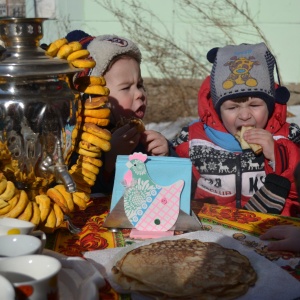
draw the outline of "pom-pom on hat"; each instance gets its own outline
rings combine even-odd
[[[69,42],[78,41],[82,44],[84,49],[86,49],[90,52],[90,56],[96,61],[96,65],[91,71],[89,75],[96,76],[103,76],[107,69],[110,63],[115,57],[124,54],[133,57],[140,65],[142,57],[139,49],[134,42],[126,38],[115,35],[102,35],[95,37],[89,35],[83,31],[79,30],[74,30],[67,35],[66,38]]]
[[[222,48],[212,48],[207,54],[207,58],[213,65],[211,73],[211,95],[214,107],[220,116],[220,107],[225,100],[243,97],[257,97],[263,99],[267,105],[270,116],[273,113],[275,102],[285,104],[289,99],[290,94],[287,88],[280,86],[275,90],[274,75],[274,65],[278,74],[277,67],[275,58],[263,42],[258,44],[253,44],[229,45]],[[278,75],[278,83],[280,83]]]

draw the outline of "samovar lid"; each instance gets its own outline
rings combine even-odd
[[[40,44],[39,43],[43,36],[42,23],[48,19],[42,18],[14,18],[7,17],[3,18],[0,18],[0,39],[4,42],[5,46],[0,48],[0,77],[43,77],[55,77],[61,74],[68,74],[78,72],[82,70],[74,67],[66,60],[50,57],[46,55],[44,50],[40,48]]]

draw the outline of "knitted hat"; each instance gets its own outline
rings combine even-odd
[[[220,107],[225,100],[243,97],[255,97],[263,99],[266,103],[269,111],[270,116],[274,109],[275,102],[284,104],[288,101],[290,94],[288,90],[284,87],[280,87],[275,90],[274,75],[274,65],[277,68],[275,58],[263,42],[258,44],[242,44],[237,46],[229,45],[222,48],[215,48],[210,50],[207,55],[207,59],[213,64],[211,75],[211,95],[214,107],[219,115],[220,113]]]
[[[96,61],[96,65],[94,69],[92,69],[89,75],[98,76],[103,76],[109,64],[115,57],[123,54],[127,54],[136,59],[138,63],[141,63],[141,53],[138,47],[130,40],[119,36],[113,35],[104,35],[93,37],[84,32],[80,30],[74,30],[67,35],[66,38],[69,42],[78,41],[82,44],[84,49],[86,49],[90,52],[90,56]]]

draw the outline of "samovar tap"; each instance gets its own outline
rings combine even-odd
[[[63,155],[61,147],[61,144],[59,140],[57,140],[57,153],[58,157],[57,162],[54,167],[54,172],[57,184],[58,183],[63,183],[67,191],[71,193],[76,192],[76,184],[68,171],[68,169],[64,162]]]

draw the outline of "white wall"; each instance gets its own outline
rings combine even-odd
[[[298,33],[300,32],[300,0],[236,0],[239,6],[243,7],[247,4],[255,23],[259,26],[266,38],[274,55],[276,56],[283,83],[299,83],[300,79],[300,57],[299,53],[300,45],[300,37]],[[49,43],[58,38],[65,36],[70,30],[81,29],[92,35],[96,35],[112,33],[128,36],[123,30],[117,19],[108,12],[101,8],[99,4],[103,0],[35,0],[40,2],[45,1],[50,1],[55,2],[55,14],[56,20],[49,20],[44,22],[44,37],[41,42]],[[158,16],[163,20],[164,24],[172,34],[175,40],[179,40],[185,43],[187,47],[198,47],[199,56],[205,56],[208,50],[212,47],[224,46],[221,39],[218,45],[193,45],[191,37],[197,33],[197,24],[193,24],[189,19],[183,20],[178,18],[178,0],[141,0],[142,3],[147,6]],[[234,37],[241,43],[248,42],[252,43],[261,42],[249,34],[248,36],[243,35]],[[34,9],[30,8],[33,4],[34,0],[26,0],[27,6],[27,16],[34,17]],[[115,0],[114,2],[122,5],[122,0]],[[205,3],[212,3],[212,0],[201,0]],[[143,69],[144,76],[147,77],[147,71]],[[158,24],[158,30],[162,29]]]

